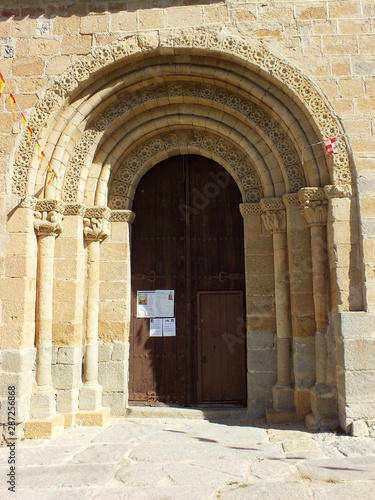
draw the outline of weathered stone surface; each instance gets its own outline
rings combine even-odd
[[[294,482],[283,482],[276,482],[264,484],[255,484],[251,485],[243,484],[238,486],[234,485],[231,487],[221,491],[221,498],[226,499],[235,499],[246,500],[250,498],[256,500],[270,500],[277,498],[280,500],[287,500],[291,498],[297,498],[301,500],[306,500],[310,498],[307,487],[301,484]]]

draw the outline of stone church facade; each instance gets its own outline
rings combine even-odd
[[[133,299],[137,289],[131,266],[137,216],[133,205],[148,174],[167,160],[202,157],[222,168],[197,192],[202,196],[184,207],[192,217],[199,218],[206,205],[217,203],[224,173],[234,181],[241,199],[232,211],[241,217],[243,260],[243,317],[236,316],[238,327],[220,333],[228,352],[242,345],[245,362],[237,367],[246,382],[244,406],[250,418],[266,418],[268,422],[305,421],[310,429],[341,427],[349,433],[360,420],[369,425],[375,423],[375,213],[373,193],[375,188],[374,120],[375,114],[375,6],[372,0],[253,1],[118,1],[0,1],[1,73],[5,83],[1,100],[0,154],[2,211],[1,215],[1,419],[7,421],[7,387],[16,387],[16,421],[27,436],[50,436],[60,428],[76,424],[102,425],[110,415],[126,415],[133,381],[142,404],[155,404],[158,395],[141,384],[150,365],[137,365],[132,349],[137,340]],[[176,368],[192,386],[203,377],[202,335],[195,333],[187,348],[189,361]],[[219,266],[209,288],[198,293],[216,293],[237,290],[237,275]],[[145,258],[143,272],[150,289],[175,288],[172,282],[165,284]],[[206,400],[193,388],[185,406],[197,406]],[[166,358],[153,356],[155,374]],[[145,347],[144,359],[153,358],[152,349]],[[327,151],[326,140],[334,141],[334,152]],[[219,367],[212,363],[213,381],[217,378]],[[196,306],[187,300],[185,312]],[[195,331],[195,316],[188,326]],[[194,245],[188,257],[194,262]]]

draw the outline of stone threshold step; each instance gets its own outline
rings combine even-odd
[[[217,420],[228,419],[248,419],[247,408],[211,408],[213,407],[200,408],[160,407],[132,406],[126,408],[126,417],[131,418],[172,418],[195,419],[213,419]]]

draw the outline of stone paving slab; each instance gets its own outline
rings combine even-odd
[[[17,490],[15,494],[8,492],[6,482],[8,448],[0,448],[0,498],[35,500],[77,499],[90,500],[122,499],[189,500],[249,499],[254,500],[325,500],[329,499],[344,500],[375,498],[375,437],[353,437],[332,433],[309,433],[303,426],[289,425],[268,428],[265,424],[257,424],[231,421],[222,422],[193,418],[113,418],[105,428],[78,427],[67,429],[51,440],[28,440],[16,443]]]

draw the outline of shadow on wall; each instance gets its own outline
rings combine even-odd
[[[83,17],[89,14],[114,13],[123,11],[134,12],[140,9],[144,10],[151,9],[159,9],[182,6],[203,5],[222,3],[220,0],[129,0],[126,3],[122,0],[91,0],[90,2],[82,0],[78,2],[69,0],[13,0],[13,3],[8,0],[0,0],[0,20],[7,20],[12,18],[18,21],[27,17],[36,19],[42,16],[48,19],[58,16],[79,16]]]

